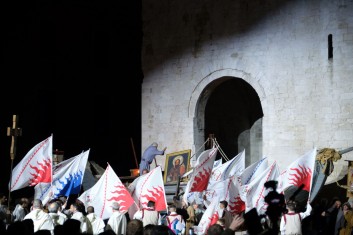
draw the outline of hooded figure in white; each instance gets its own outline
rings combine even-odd
[[[127,224],[127,220],[125,214],[126,213],[121,213],[119,210],[120,206],[118,202],[113,202],[112,207],[113,213],[109,219],[106,226],[106,230],[110,230],[114,231],[116,235],[124,235],[126,234]]]
[[[54,225],[54,226],[59,225],[63,225],[64,223],[67,219],[66,215],[61,214],[57,213],[59,212],[60,205],[56,202],[51,202],[48,207],[49,214],[53,221]]]
[[[81,233],[88,234],[93,234],[92,226],[90,221],[87,218],[81,211],[81,207],[78,203],[74,203],[70,205],[70,211],[72,214],[71,219],[73,219],[77,220],[81,222],[81,226],[80,227]]]
[[[34,232],[36,232],[39,230],[49,230],[53,235],[54,233],[54,224],[49,214],[43,211],[43,207],[42,202],[40,199],[36,199],[33,201],[32,210],[23,218],[26,219],[32,219],[34,224]]]
[[[87,209],[87,218],[91,223],[93,231],[93,235],[97,235],[103,232],[104,232],[105,226],[104,220],[98,216],[94,213],[94,207],[92,206],[88,206]]]

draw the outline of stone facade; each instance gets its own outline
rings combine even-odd
[[[258,97],[263,114],[252,126],[235,138],[239,149],[245,147],[247,155],[247,165],[264,156],[268,157],[270,161],[277,161],[281,169],[314,147],[319,149],[327,147],[339,150],[353,146],[353,13],[353,2],[346,0],[335,1],[327,0],[293,1],[234,1],[230,0],[218,1],[166,1],[146,0],[142,2],[143,26],[143,40],[142,61],[144,77],[142,88],[142,151],[153,142],[159,142],[159,149],[168,146],[166,154],[191,148],[193,154],[197,155],[208,135],[205,131],[205,111],[209,97],[216,90],[218,85],[233,79],[240,79],[251,86]],[[164,157],[158,155],[156,162],[164,168]],[[353,158],[353,153],[346,153],[343,158]],[[330,40],[332,36],[332,58],[329,52],[331,47]]]

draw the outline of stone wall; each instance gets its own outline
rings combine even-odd
[[[143,5],[143,45],[142,58],[144,78],[142,86],[142,151],[153,142],[158,142],[160,148],[167,146],[167,153],[190,149],[195,154],[203,143],[202,128],[197,122],[203,118],[200,105],[207,103],[207,86],[225,76],[242,79],[253,87],[260,99],[264,115],[255,132],[262,135],[260,141],[250,133],[248,137],[252,146],[259,146],[256,152],[268,157],[272,161],[276,160],[282,169],[295,159],[314,147],[321,148],[328,147],[340,150],[352,146],[353,126],[353,13],[353,1],[312,0],[308,1],[233,1],[229,0],[219,1],[170,1],[144,0]],[[327,40],[332,34],[333,58],[328,58],[329,45]],[[158,156],[157,163],[164,167],[164,157]],[[349,152],[343,158],[353,157]],[[256,161],[257,156],[249,161]]]

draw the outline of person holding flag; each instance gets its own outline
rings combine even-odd
[[[300,235],[302,234],[302,226],[301,221],[305,218],[311,214],[312,208],[308,200],[307,206],[305,212],[297,213],[296,210],[296,205],[297,205],[296,201],[291,200],[286,203],[288,211],[288,212],[281,217],[280,225],[280,229],[281,235],[289,235],[293,234]]]

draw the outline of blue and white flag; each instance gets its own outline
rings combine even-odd
[[[263,173],[269,166],[267,157],[263,157],[263,158],[247,167],[238,177],[237,175],[239,185],[244,185],[248,184],[253,180]]]
[[[87,163],[90,149],[76,156],[68,159],[54,166],[53,167],[53,179],[52,184],[48,183],[41,183],[35,186],[35,193],[34,198],[42,200],[43,204],[45,204],[52,199],[57,198],[62,195],[68,196],[72,194],[79,194],[80,192],[85,170]]]

